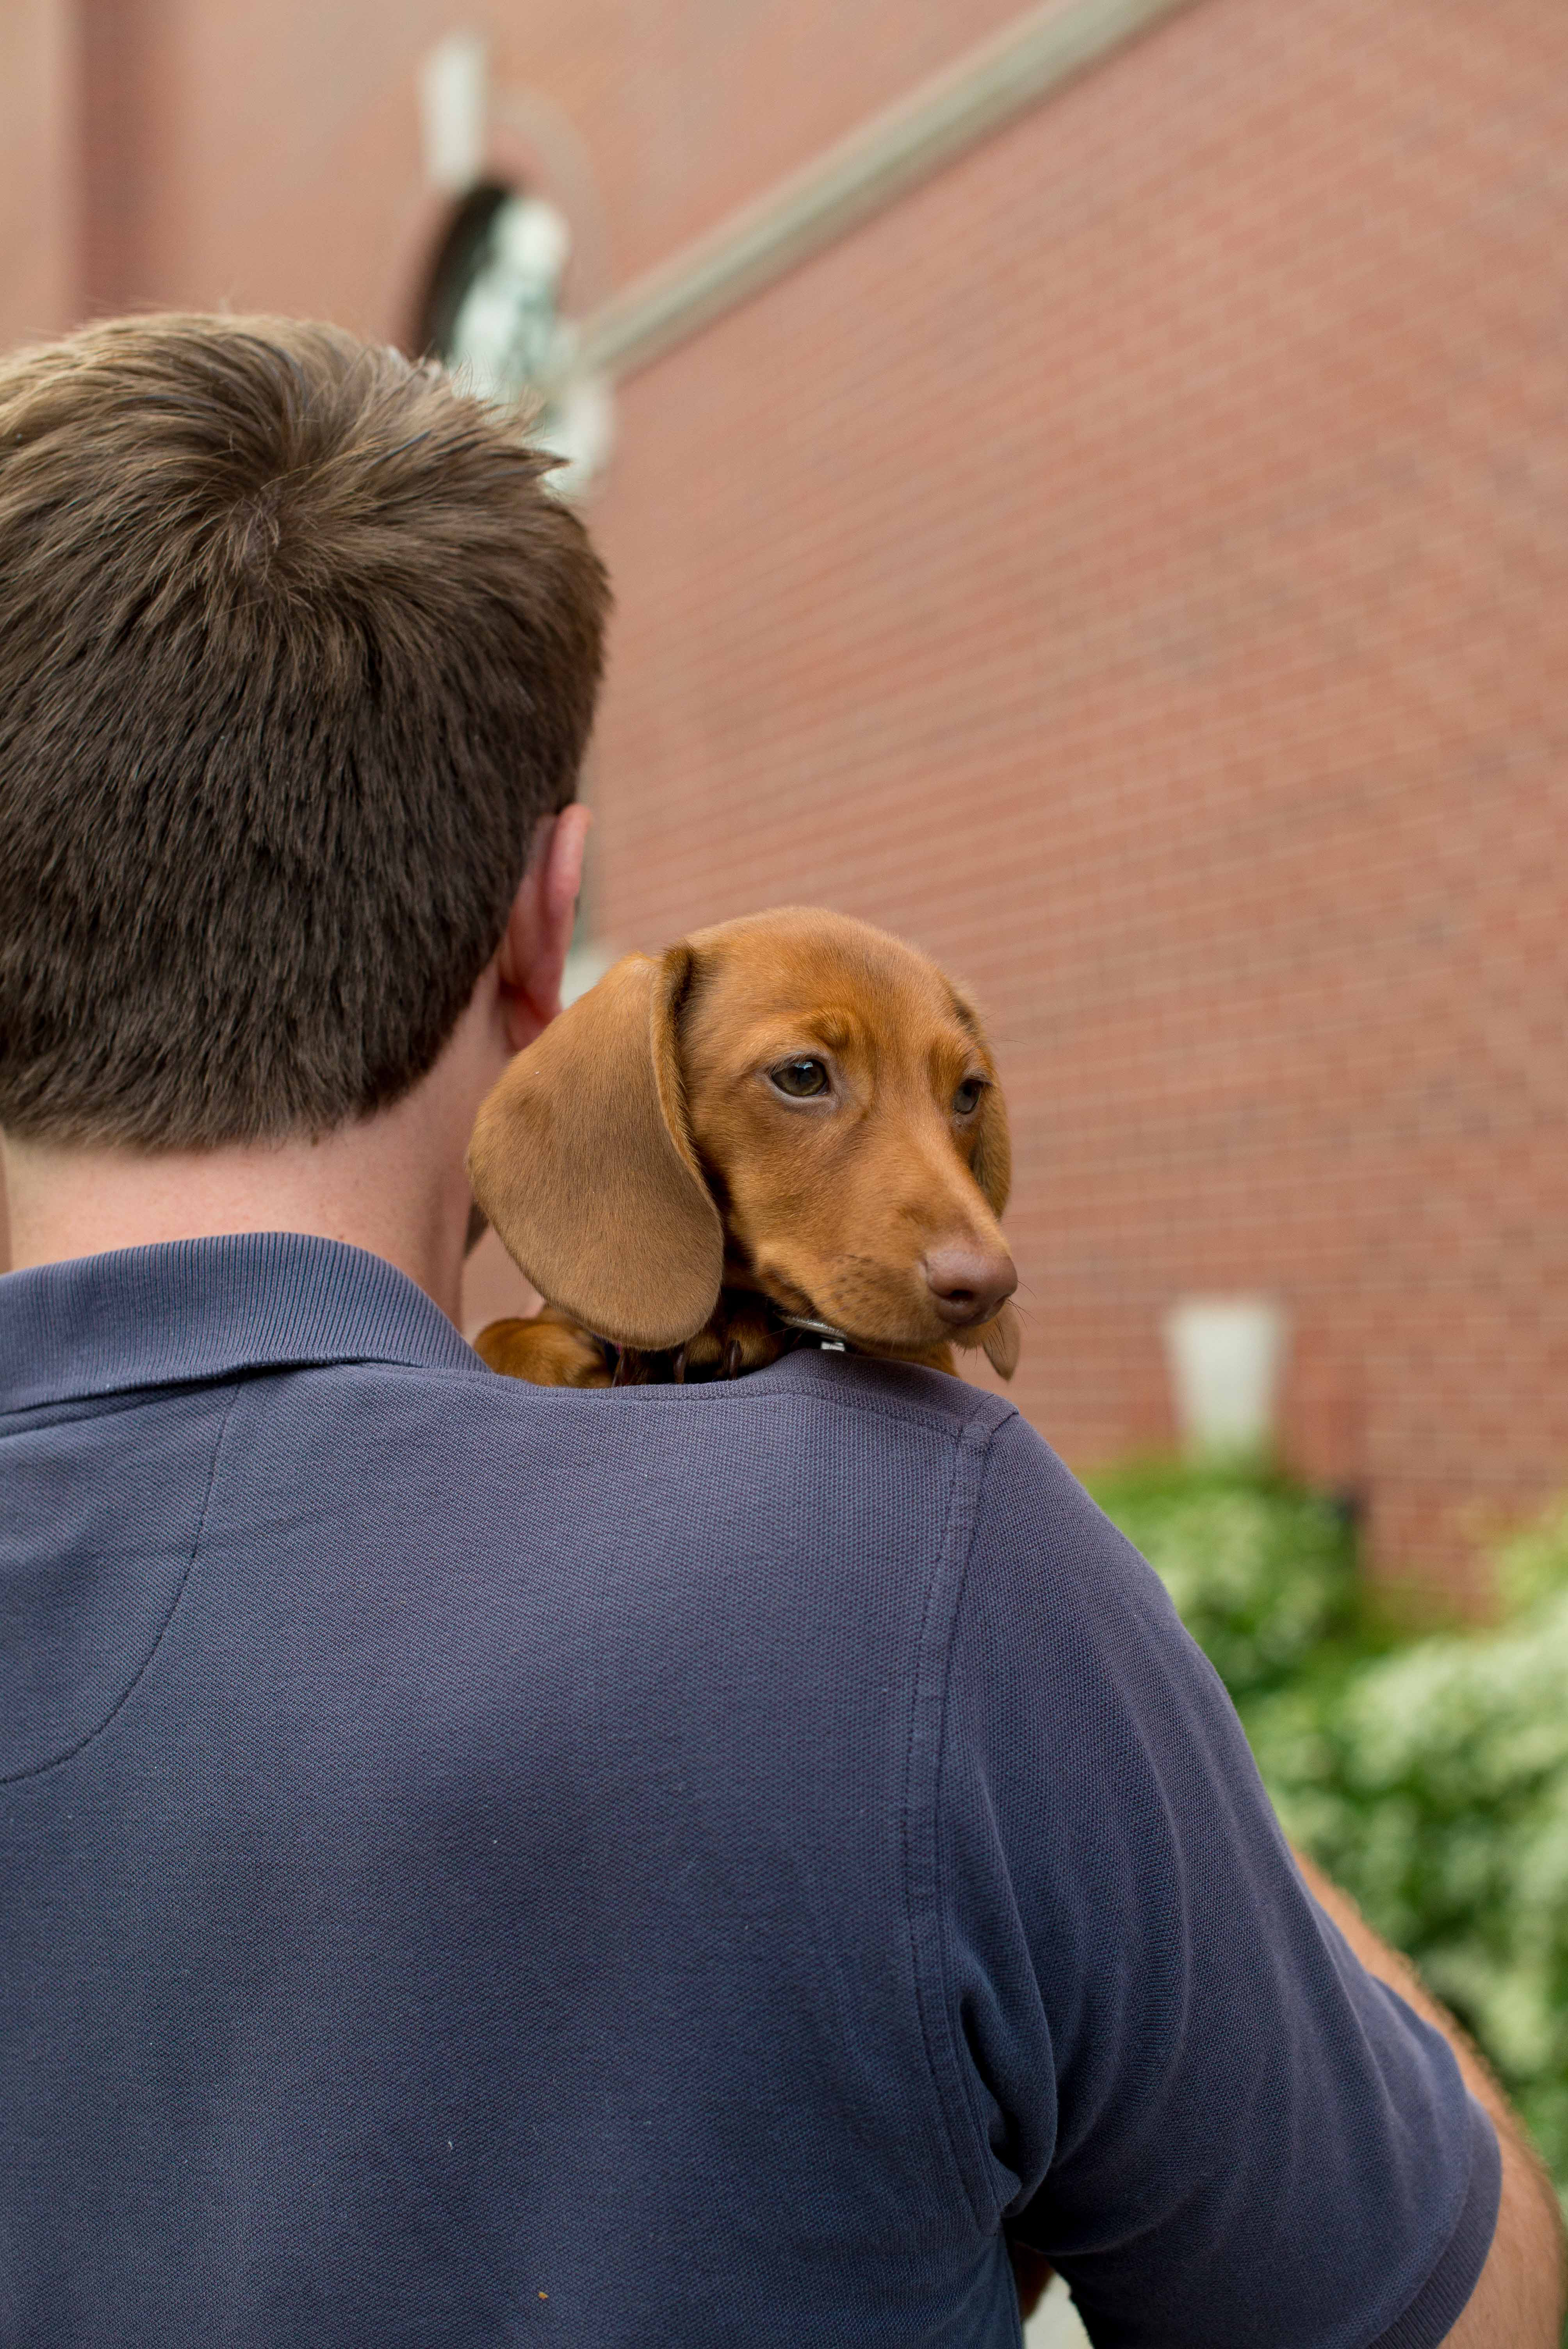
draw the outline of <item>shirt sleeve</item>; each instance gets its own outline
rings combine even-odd
[[[934,2057],[965,2111],[971,2191],[1065,2273],[1098,2349],[1429,2349],[1455,2323],[1483,2265],[1495,2221],[1501,2173],[1496,2142],[1444,2039],[1363,1968],[1299,1878],[1223,1686],[1178,1621],[1160,1581],[1029,1429],[1015,1417],[996,1428],[978,1494],[967,1557],[949,1598],[933,1815],[936,1912]]]

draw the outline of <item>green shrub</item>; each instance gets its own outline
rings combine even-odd
[[[1329,1501],[1263,1467],[1243,1464],[1198,1466],[1152,1460],[1109,1472],[1090,1485],[1096,1500],[1161,1574],[1185,1623],[1215,1665],[1236,1703],[1286,1682],[1330,1648],[1336,1651],[1363,1630],[1353,1532],[1346,1516]]]
[[[1407,1951],[1488,2053],[1563,2189],[1568,2187],[1568,1506],[1501,1547],[1497,1563],[1509,1609],[1500,1629],[1402,1637],[1357,1593],[1351,1538],[1327,1503],[1258,1470],[1165,1466],[1119,1472],[1099,1480],[1096,1496],[1154,1565],[1230,1689],[1287,1833],[1357,1899],[1375,1929]]]

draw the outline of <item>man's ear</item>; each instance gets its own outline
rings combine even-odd
[[[617,1343],[651,1350],[682,1345],[706,1325],[717,1305],[723,1267],[723,1229],[690,1139],[678,1050],[677,1016],[694,967],[690,949],[678,944],[660,959],[626,956],[521,1052],[480,1107],[468,1161],[473,1193],[513,1258],[542,1295],[594,1332]]]
[[[508,1041],[514,1052],[530,1046],[560,1010],[560,989],[573,932],[591,812],[574,802],[542,825],[511,908],[499,954],[498,966]]]

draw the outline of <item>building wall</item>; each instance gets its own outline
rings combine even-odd
[[[796,896],[841,905],[913,936],[969,977],[992,1011],[1014,1108],[1021,1181],[1012,1220],[1029,1321],[1019,1401],[1075,1462],[1170,1436],[1159,1318],[1177,1293],[1264,1289],[1284,1299],[1296,1327],[1285,1435],[1303,1466],[1366,1497],[1380,1561],[1461,1578],[1480,1514],[1522,1508],[1568,1473],[1568,1197],[1563,740],[1568,23],[1553,6],[1421,0],[1207,0],[626,388],[606,544],[622,592],[615,676],[599,740],[602,919],[618,943],[648,944],[723,914]]]
[[[906,933],[964,973],[989,1008],[1015,1115],[1026,1344],[1017,1399],[1077,1464],[1171,1436],[1159,1319],[1178,1294],[1261,1289],[1284,1299],[1295,1327],[1284,1433],[1301,1466],[1366,1500],[1378,1562],[1466,1588],[1478,1525],[1568,1482],[1568,1076],[1562,1040],[1568,935],[1562,863],[1568,355],[1568,18],[1553,0],[1203,0],[619,388],[619,451],[593,516],[619,586],[613,672],[593,760],[595,923],[615,947],[654,946],[697,923],[792,898],[834,904]],[[419,163],[417,66],[451,20],[429,0],[242,8],[236,0],[91,0],[78,18],[86,145],[76,302],[266,305],[401,332],[441,213]],[[545,177],[579,229],[584,302],[655,263],[1009,18],[996,0],[661,0],[661,6],[491,7],[495,167]],[[47,322],[51,263],[0,308],[6,333]]]
[[[0,11],[0,344],[56,332],[73,318],[77,298],[77,251],[80,225],[78,24],[70,0],[9,0]]]

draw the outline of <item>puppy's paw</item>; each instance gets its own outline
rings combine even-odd
[[[799,1343],[795,1334],[780,1326],[763,1300],[746,1292],[722,1292],[715,1317],[672,1360],[672,1376],[683,1381],[739,1377],[769,1366]]]
[[[547,1306],[535,1318],[501,1319],[486,1326],[473,1341],[475,1349],[492,1371],[539,1385],[599,1388],[611,1384],[611,1371],[598,1341],[557,1309]]]

